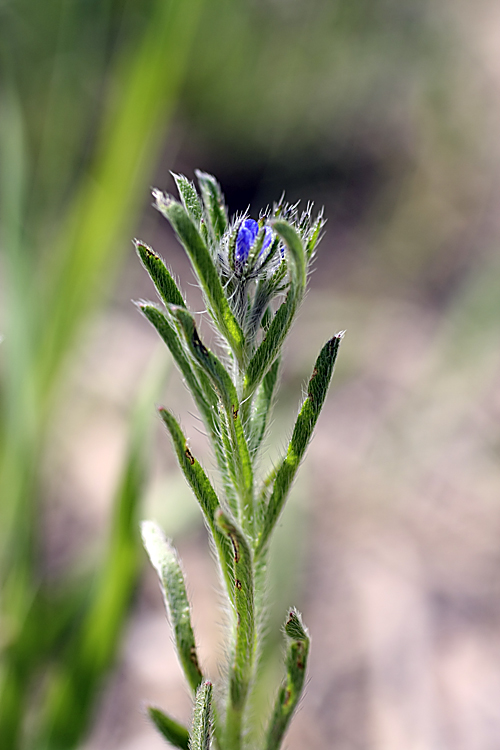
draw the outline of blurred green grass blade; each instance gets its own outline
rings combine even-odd
[[[175,747],[180,748],[180,750],[190,750],[189,739],[189,733],[187,729],[167,715],[159,709],[155,707],[149,706],[147,710],[150,717],[158,730],[169,743]]]
[[[191,42],[202,5],[202,0],[157,0],[151,13],[147,28],[135,49],[127,49],[116,63],[110,78],[113,82],[113,98],[101,130],[94,158],[87,177],[83,179],[53,250],[55,260],[47,270],[46,312],[42,319],[39,355],[39,376],[42,396],[52,388],[61,361],[86,313],[106,286],[120,256],[127,246],[123,239],[130,231],[142,205],[142,197],[158,153],[186,66]]]
[[[285,632],[288,643],[286,657],[286,677],[279,691],[267,733],[265,750],[279,750],[284,735],[299,701],[303,689],[310,641],[308,634],[302,623],[300,616],[295,610],[291,610],[285,626]]]
[[[264,514],[263,523],[256,551],[257,558],[265,547],[283,507],[296,474],[309,442],[326,397],[338,351],[343,334],[338,334],[325,344],[316,361],[312,376],[309,381],[307,396],[303,403],[296,421],[286,456],[279,467],[274,480],[273,490]]]
[[[203,677],[197,656],[197,651],[191,619],[191,609],[188,599],[184,577],[177,552],[171,543],[156,524],[150,521],[144,521],[141,526],[143,543],[151,562],[159,577],[170,622],[173,630],[177,654],[188,683],[195,694],[202,681]]]
[[[190,741],[189,746],[191,750],[210,750],[211,746],[212,732],[212,696],[213,690],[211,682],[205,681],[198,689],[196,696]]]
[[[71,643],[59,660],[54,677],[49,685],[47,698],[42,713],[39,744],[34,746],[36,750],[40,747],[50,750],[68,750],[76,746],[87,729],[93,707],[104,678],[114,662],[139,574],[141,562],[141,545],[138,531],[139,521],[139,504],[143,493],[150,449],[150,432],[153,421],[150,407],[165,380],[165,363],[163,357],[154,357],[133,416],[128,450],[116,496],[110,535],[106,556],[101,564],[95,587],[80,627]]]

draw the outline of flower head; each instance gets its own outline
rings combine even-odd
[[[254,246],[257,240],[259,229],[258,222],[250,218],[243,221],[238,231],[236,242],[235,255],[235,260],[239,263],[245,263],[248,258],[250,251]],[[273,232],[267,225],[264,230],[264,238],[260,255],[269,247],[273,239]]]

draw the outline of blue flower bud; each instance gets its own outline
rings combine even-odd
[[[236,241],[235,256],[235,260],[239,263],[244,263],[248,258],[250,251],[256,242],[259,230],[258,222],[252,219],[245,219],[242,223],[239,229]],[[264,230],[264,239],[260,255],[270,246],[273,238],[272,230],[266,226]]]

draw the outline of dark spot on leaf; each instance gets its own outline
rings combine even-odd
[[[188,460],[192,466],[195,463],[195,459],[188,447],[186,445],[185,451],[185,455]]]
[[[193,328],[193,346],[197,349],[202,353],[202,355],[206,356],[208,355],[208,351],[207,349],[202,342],[200,338],[196,328]]]
[[[242,584],[240,580],[238,579],[236,579],[235,584],[237,589],[240,590],[242,589]]]
[[[235,563],[239,563],[240,557],[239,545],[235,535],[231,534],[230,535],[230,539],[233,547]]]

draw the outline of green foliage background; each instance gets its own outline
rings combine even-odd
[[[4,747],[60,750],[78,746],[87,731],[100,686],[116,655],[139,573],[138,506],[145,487],[152,425],[148,407],[163,383],[162,367],[154,364],[135,411],[117,490],[106,557],[88,562],[84,576],[76,565],[50,581],[43,565],[44,532],[41,520],[48,490],[47,463],[54,421],[63,407],[71,364],[79,359],[85,334],[117,293],[117,282],[131,253],[130,241],[147,206],[150,183],[168,184],[168,170],[208,169],[220,178],[232,210],[265,204],[287,189],[288,196],[325,201],[330,222],[318,266],[318,337],[334,315],[336,328],[347,327],[353,343],[342,377],[349,378],[363,360],[363,328],[380,299],[409,300],[436,313],[431,366],[408,404],[391,417],[396,431],[417,418],[421,399],[437,391],[452,371],[462,373],[462,381],[486,382],[495,368],[490,355],[498,331],[498,235],[491,198],[499,154],[493,138],[497,114],[485,95],[495,83],[472,63],[479,53],[467,9],[455,10],[453,4],[387,0],[251,0],[140,0],[4,0],[0,4],[0,140],[1,364],[0,441],[0,571],[1,581],[0,742]],[[396,457],[383,466],[392,476]]]

